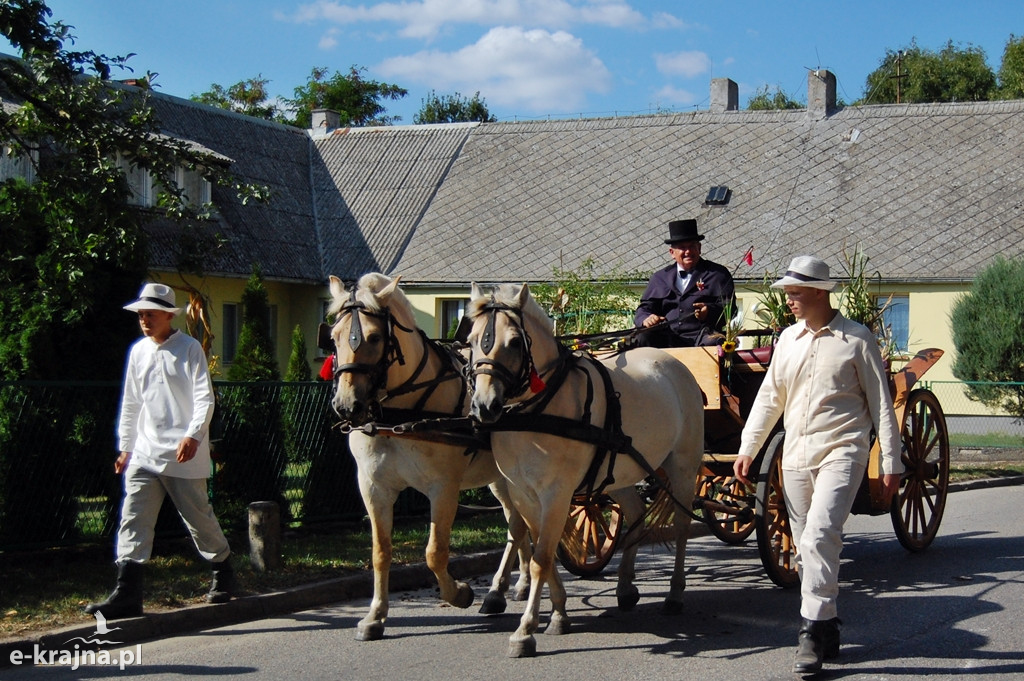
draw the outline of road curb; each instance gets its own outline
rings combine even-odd
[[[147,640],[267,618],[371,596],[373,586],[372,573],[360,572],[341,577],[274,592],[238,597],[227,603],[214,605],[205,604],[188,606],[178,610],[149,612],[140,617],[117,620],[117,645],[135,644]],[[0,669],[12,666],[12,653],[19,652],[25,664],[31,664],[36,650],[66,650],[69,641],[95,637],[96,627],[92,623],[76,625],[31,637],[0,642]],[[453,557],[448,569],[455,578],[463,579],[496,571],[503,552],[497,550]],[[424,563],[392,567],[389,586],[392,592],[435,586],[436,580]],[[949,492],[1024,484],[1023,475],[950,483]],[[708,535],[707,525],[694,523],[691,527],[691,538]]]

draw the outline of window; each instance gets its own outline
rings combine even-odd
[[[38,152],[33,151],[31,154],[23,154],[15,156],[10,155],[11,149],[8,145],[0,145],[0,182],[13,178],[23,178],[30,184],[35,180],[35,167],[32,161],[38,159]]]
[[[226,364],[232,363],[235,357],[242,323],[241,305],[233,303],[225,303],[223,306],[223,329],[222,336],[223,340],[222,355],[222,361]]]
[[[175,169],[175,182],[183,191],[186,202],[192,206],[200,206],[211,201],[211,183],[202,176],[198,170],[188,170],[180,166]]]
[[[883,313],[882,322],[889,332],[891,342],[895,350],[902,352],[907,352],[909,347],[909,296],[899,296],[893,295]],[[884,304],[886,299],[880,299],[878,304]]]
[[[442,299],[440,302],[441,306],[439,319],[440,333],[440,337],[445,338],[453,338],[460,321],[465,314],[466,306],[469,301],[468,297],[458,299]]]
[[[123,171],[131,193],[129,204],[144,207],[152,206],[155,201],[152,178],[148,171],[135,165],[127,158],[118,153],[117,164]]]

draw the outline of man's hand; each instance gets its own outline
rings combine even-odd
[[[180,463],[184,463],[194,458],[198,448],[199,441],[190,437],[185,437],[179,444],[177,450],[177,461]]]
[[[748,478],[753,459],[748,456],[741,455],[737,457],[734,463],[734,476],[742,483],[746,485],[752,484]]]
[[[693,304],[694,310],[694,315],[697,320],[703,322],[707,318],[708,314],[708,307],[706,303],[697,302]]]
[[[643,319],[642,326],[645,328],[649,328],[666,320],[666,318],[659,315],[653,314]]]
[[[131,457],[131,452],[121,451],[114,465],[115,474],[121,474],[126,469]]]
[[[882,474],[882,493],[885,504],[890,504],[894,495],[898,492],[901,478],[901,474]]]

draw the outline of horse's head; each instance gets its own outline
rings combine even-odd
[[[531,375],[535,375],[534,362],[530,352],[532,344],[525,315],[532,311],[529,305],[539,308],[532,300],[527,284],[520,287],[504,285],[498,287],[489,295],[485,294],[474,282],[467,314],[473,324],[468,339],[471,351],[470,362],[473,379],[473,391],[469,415],[483,423],[491,423],[498,419],[505,404],[524,395],[530,389]]]
[[[342,419],[360,425],[372,419],[386,393],[388,369],[401,355],[393,330],[394,320],[390,307],[391,298],[403,295],[398,288],[399,277],[392,279],[377,273],[363,275],[352,290],[346,290],[341,280],[334,276],[330,276],[331,305],[328,312],[334,315],[335,321],[331,331],[335,357],[334,372],[335,392],[331,405]]]

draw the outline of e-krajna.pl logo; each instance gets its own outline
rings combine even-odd
[[[38,643],[34,645],[32,653],[28,654],[20,650],[13,650],[10,655],[11,665],[31,664],[39,666],[69,666],[73,671],[85,665],[96,666],[110,666],[117,665],[121,671],[129,666],[142,664],[142,655],[141,644],[137,644],[134,649],[128,648],[115,651],[94,649],[98,645],[118,645],[118,641],[99,638],[120,629],[120,627],[109,628],[101,612],[96,612],[97,628],[92,638],[74,637],[65,642],[63,648],[49,649],[40,647]],[[67,645],[75,641],[81,641],[70,646]]]

